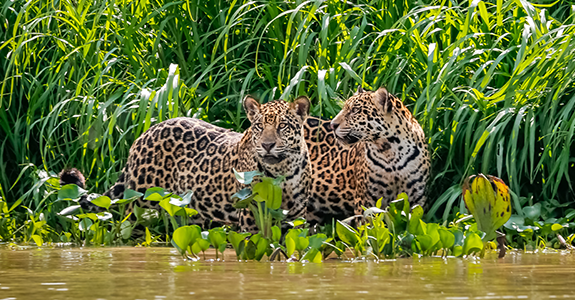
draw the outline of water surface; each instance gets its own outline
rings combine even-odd
[[[233,250],[227,250],[226,261],[184,261],[172,248],[45,248],[21,250],[0,249],[0,299],[318,299],[509,299],[538,299],[575,298],[575,259],[572,253],[544,253],[534,254],[512,253],[500,260],[495,258],[477,259],[406,258],[390,261],[353,263],[330,260],[320,264],[307,263],[261,262],[235,262],[232,255]]]

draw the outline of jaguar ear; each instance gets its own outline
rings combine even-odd
[[[357,93],[356,94],[364,93],[365,91],[362,86],[361,83],[358,87]]]
[[[252,97],[249,95],[244,98],[243,105],[245,111],[247,116],[251,123],[252,122],[253,122],[256,115],[259,114],[260,110],[260,103]]]
[[[302,119],[302,121],[306,119],[308,117],[310,108],[310,100],[305,96],[300,96],[291,103],[290,104],[290,109],[295,111],[296,115],[300,116]]]
[[[393,107],[393,104],[390,98],[390,96],[387,90],[383,87],[382,87],[377,90],[377,91],[373,93],[373,99],[375,103],[375,105],[383,111],[388,113],[392,111]]]

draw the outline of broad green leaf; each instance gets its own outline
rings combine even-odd
[[[443,248],[445,248],[449,249],[453,247],[455,241],[455,237],[454,234],[447,230],[442,228],[441,227],[438,231]]]
[[[258,171],[238,172],[237,172],[234,167],[233,171],[237,180],[242,184],[248,185],[251,184],[255,177],[264,175],[262,172]]]
[[[37,246],[39,246],[39,247],[43,245],[43,240],[41,236],[37,235],[32,235],[32,239],[33,239]]]
[[[551,228],[554,232],[555,230],[555,232],[560,230],[564,228],[563,227],[561,224],[558,224],[556,223],[552,225]]]
[[[89,229],[93,224],[92,220],[89,218],[84,218],[80,220],[79,224],[79,228],[82,232],[83,231],[89,230]]]
[[[252,200],[255,196],[252,192],[250,188],[244,188],[231,196],[232,201],[234,201],[234,207],[238,209],[247,208]]]
[[[180,250],[185,251],[189,246],[193,245],[200,236],[200,230],[199,226],[195,225],[189,226],[183,226],[176,229],[172,235],[172,239],[180,249]],[[186,253],[181,253],[182,255]]]
[[[193,192],[188,192],[182,197],[174,195],[173,194],[170,198],[170,204],[180,207],[184,207],[188,205],[191,201],[193,194]]]
[[[418,234],[417,230],[420,225],[419,221],[422,219],[423,215],[423,209],[420,205],[415,205],[412,209],[411,213],[409,218],[408,231],[413,234]]]
[[[475,233],[469,233],[466,237],[464,241],[463,250],[463,254],[468,255],[482,251],[484,245],[482,239]]]
[[[163,198],[169,194],[163,188],[155,187],[156,188],[151,188],[146,190],[144,197],[145,200],[152,201],[161,201],[165,199]]]
[[[70,215],[74,215],[80,212],[81,210],[81,206],[79,205],[73,205],[75,206],[70,206],[62,210],[58,215],[65,216]]]
[[[245,244],[245,239],[250,236],[250,233],[245,232],[243,233],[238,233],[234,231],[230,231],[228,234],[228,240],[232,245],[232,246],[236,252],[236,254],[238,257],[240,256],[243,249],[243,248],[240,247],[240,244]]]
[[[254,199],[259,202],[265,202],[267,207],[273,210],[279,209],[281,206],[282,191],[280,187],[273,184],[273,179],[268,177],[263,177],[261,182],[254,185],[253,189],[253,193],[256,194]]]
[[[69,184],[62,187],[61,188],[58,193],[58,199],[61,200],[68,200],[77,201],[83,195],[87,193],[87,191],[81,188],[75,184]]]
[[[168,198],[161,200],[160,203],[159,203],[162,208],[167,211],[170,216],[174,216],[180,211],[182,210],[186,211],[184,209],[178,206],[174,205],[170,203],[171,199],[172,198]]]
[[[291,257],[294,253],[296,248],[296,243],[293,239],[292,237],[286,237],[285,240],[286,245],[286,249],[287,255]]]
[[[428,235],[420,235],[415,238],[418,240],[421,247],[421,250],[424,252],[428,250],[433,246],[432,239],[433,238]]]
[[[348,225],[343,223],[338,220],[336,224],[336,232],[338,236],[338,238],[347,244],[352,247],[354,247],[358,241],[357,232],[352,228]]]
[[[141,193],[131,189],[126,189],[123,194],[123,199],[126,200],[137,199],[145,195]]]
[[[279,241],[281,237],[281,229],[277,226],[272,226],[272,237],[273,241],[278,242],[280,242]]]
[[[208,238],[211,244],[215,249],[219,249],[220,245],[222,244],[226,244],[226,234],[221,227],[220,227],[209,230],[209,233]]]
[[[525,216],[533,221],[537,221],[540,218],[541,214],[541,204],[539,203],[537,203],[532,206],[527,206],[523,207],[523,212]]]
[[[92,200],[91,199],[91,203],[97,206],[107,209],[109,209],[109,208],[111,204],[111,200],[109,197],[105,196],[100,196],[96,198]]]

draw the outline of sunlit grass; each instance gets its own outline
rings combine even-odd
[[[433,174],[429,188],[431,216],[444,217],[463,208],[459,185],[466,176],[480,172],[504,178],[514,193],[514,207],[540,201],[566,203],[575,200],[572,184],[575,173],[575,95],[575,49],[573,9],[568,3],[536,5],[526,1],[438,1],[425,5],[415,1],[328,2],[144,1],[31,1],[6,2],[0,9],[0,75],[0,107],[0,183],[3,197],[13,202],[47,177],[33,170],[58,171],[67,165],[78,167],[90,175],[89,186],[101,192],[114,181],[125,162],[131,142],[152,124],[176,116],[193,115],[221,126],[240,130],[247,125],[239,102],[248,92],[266,100],[307,94],[313,100],[312,114],[332,117],[338,112],[340,101],[352,94],[360,83],[372,90],[383,85],[403,99],[425,129],[433,156]],[[41,207],[45,197],[38,189],[25,198],[26,206]]]

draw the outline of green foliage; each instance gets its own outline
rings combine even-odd
[[[230,197],[235,201],[234,207],[238,209],[249,209],[249,212],[254,216],[255,222],[263,237],[269,240],[274,235],[273,228],[278,225],[284,219],[287,212],[281,209],[282,197],[282,191],[280,183],[284,179],[281,177],[275,179],[263,176],[260,179],[256,178],[262,175],[259,171],[242,172],[238,172],[234,169],[235,175],[239,182],[247,185],[252,183],[252,188],[245,188]],[[258,179],[256,182],[253,181]]]
[[[31,193],[53,176],[45,171],[59,170],[68,165],[87,172],[89,186],[101,193],[116,180],[134,140],[155,123],[178,116],[193,116],[238,131],[247,126],[239,101],[250,92],[265,101],[307,94],[312,100],[312,114],[331,118],[339,111],[340,101],[351,95],[359,84],[374,89],[382,85],[403,99],[426,131],[433,157],[429,196],[432,206],[428,218],[451,219],[456,212],[465,213],[463,202],[456,201],[460,182],[474,173],[494,174],[509,183],[516,210],[527,203],[518,200],[532,197],[538,201],[569,203],[574,199],[572,179],[575,174],[575,119],[574,110],[575,46],[573,17],[568,2],[539,6],[527,1],[468,1],[342,2],[309,2],[135,1],[86,1],[9,1],[0,8],[0,74],[4,74],[0,82],[0,195],[10,203],[22,198],[26,207],[43,209],[44,193]],[[49,224],[56,226],[54,213],[47,216]]]

